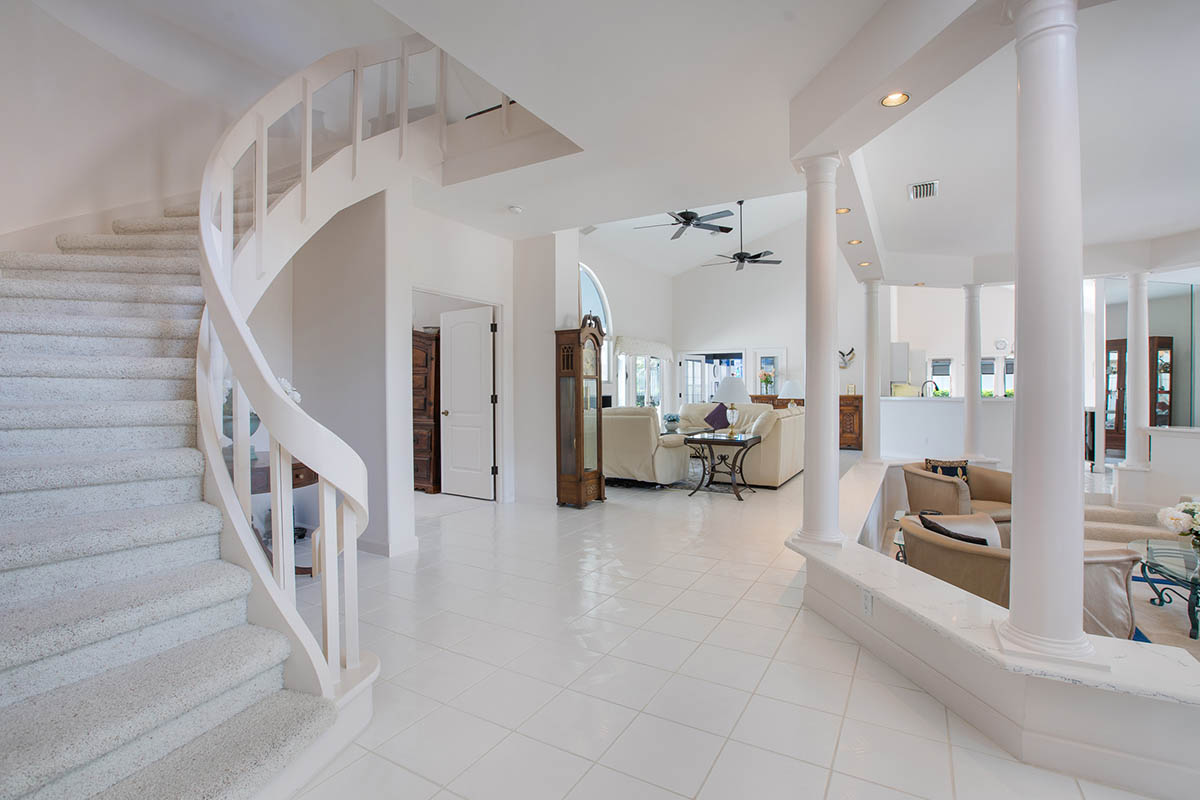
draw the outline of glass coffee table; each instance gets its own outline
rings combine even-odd
[[[715,476],[719,474],[729,475],[733,492],[738,502],[743,500],[738,484],[746,454],[763,440],[761,436],[748,434],[735,434],[731,436],[726,432],[709,432],[689,434],[685,438],[685,444],[700,451],[703,470],[700,480],[689,495],[689,498],[702,488],[711,487]],[[715,447],[734,451],[717,453]],[[756,490],[746,485],[752,493]]]
[[[1148,539],[1144,545],[1144,554],[1141,566],[1142,576],[1155,594],[1149,603],[1159,607],[1172,603],[1172,595],[1186,601],[1190,625],[1190,639],[1200,639],[1200,625],[1198,621],[1198,600],[1200,596],[1200,558],[1189,542],[1176,542],[1168,540]],[[1153,582],[1151,575],[1158,576],[1166,581]]]

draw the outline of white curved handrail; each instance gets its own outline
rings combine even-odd
[[[292,256],[334,213],[386,187],[404,174],[392,167],[406,155],[409,124],[407,120],[407,58],[434,48],[425,38],[415,36],[335,52],[288,78],[258,101],[223,134],[205,166],[200,192],[201,275],[206,307],[201,323],[197,362],[198,439],[209,465],[209,500],[221,506],[232,528],[240,562],[254,574],[257,594],[251,593],[252,618],[283,628],[298,645],[285,671],[290,684],[329,696],[348,693],[356,682],[374,675],[359,663],[356,542],[368,523],[367,468],[353,448],[299,407],[281,387],[248,325],[247,317],[270,281]],[[318,643],[296,611],[291,494],[293,455],[319,475],[320,526],[314,537],[314,566],[321,566],[323,642]],[[349,71],[353,74],[349,143],[312,169],[313,93]],[[266,559],[250,520],[249,416],[251,407],[269,431],[273,534],[271,563]],[[268,209],[267,133],[271,125],[297,106],[301,109],[301,160],[298,184]],[[396,63],[395,129],[366,141],[362,131],[362,78],[364,69],[387,62]],[[234,242],[234,167],[254,147],[253,229]],[[228,368],[233,402],[233,475],[221,467],[225,459],[221,444],[223,391]],[[422,128],[444,139],[444,57],[439,52],[439,114]],[[373,168],[386,159],[388,166],[360,171],[361,151],[368,151]],[[339,580],[344,580],[345,607],[339,605]],[[441,161],[428,145],[418,152]],[[338,570],[339,550],[346,556]]]

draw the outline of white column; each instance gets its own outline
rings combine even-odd
[[[806,357],[804,470],[802,527],[792,536],[797,542],[835,544],[845,541],[839,527],[839,450],[839,391],[836,361],[837,301],[836,171],[841,158],[832,154],[804,159],[799,166],[806,179]]]
[[[964,457],[968,459],[983,459],[981,442],[982,432],[981,428],[982,408],[981,383],[981,329],[980,286],[976,284],[963,286],[965,303],[964,314],[964,350],[965,354],[964,393]]]
[[[1095,278],[1094,283],[1094,331],[1095,371],[1094,380],[1095,408],[1093,434],[1095,453],[1092,471],[1096,473],[1105,473],[1106,428],[1105,420],[1107,393],[1106,296],[1104,278]]]
[[[880,397],[882,380],[881,369],[883,358],[881,351],[879,308],[879,296],[880,280],[872,279],[864,282],[866,325],[866,343],[863,408],[863,461],[877,463],[881,461]]]
[[[1082,404],[1082,383],[1069,379],[1070,365],[1082,362],[1082,259],[1080,142],[1078,105],[1075,0],[1026,0],[1015,11],[1018,88],[1017,119],[1016,332],[1021,381],[1016,391],[1012,499],[1013,503],[1009,616],[999,627],[1006,648],[1056,657],[1083,658],[1094,651],[1082,628],[1083,574],[1083,520],[1082,429],[1078,421]]]
[[[1125,364],[1125,408],[1126,454],[1124,466],[1136,468],[1145,468],[1149,466],[1149,434],[1142,430],[1150,424],[1149,312],[1147,287],[1148,275],[1146,271],[1131,271],[1128,276],[1127,333]]]

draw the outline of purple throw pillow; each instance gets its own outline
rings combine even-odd
[[[729,423],[727,415],[727,408],[724,403],[718,403],[716,407],[704,418],[706,423],[714,430],[721,430],[729,427]]]

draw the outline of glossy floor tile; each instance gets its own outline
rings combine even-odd
[[[724,800],[728,798],[866,800],[1015,797],[1114,800],[1134,796],[1022,764],[822,617],[804,609],[805,560],[782,545],[800,519],[801,484],[797,479],[775,492],[757,492],[741,504],[728,495],[611,487],[606,502],[582,510],[503,504],[418,494],[419,551],[392,560],[360,553],[364,646],[381,657],[381,677],[374,687],[375,717],[358,740],[323,771],[304,798],[436,800]],[[318,592],[306,581],[297,589],[303,617],[319,632]]]

